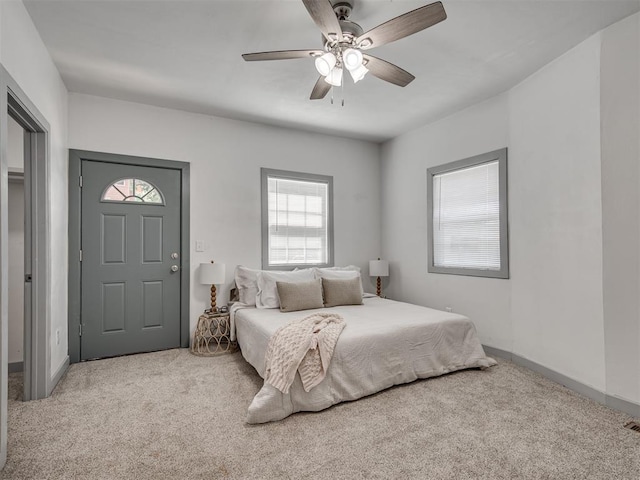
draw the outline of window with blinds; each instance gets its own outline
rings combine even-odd
[[[262,208],[263,236],[263,269],[271,268],[305,266],[328,266],[332,264],[332,245],[333,241],[332,222],[332,177],[300,173],[262,169],[263,204]]]
[[[429,208],[429,272],[507,278],[508,272],[506,170],[506,149],[497,151],[437,167],[428,170]]]

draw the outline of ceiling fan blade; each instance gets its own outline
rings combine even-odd
[[[396,17],[364,33],[356,39],[357,43],[361,45],[361,49],[365,50],[383,45],[397,40],[413,34],[445,20],[447,16],[442,3],[438,1]]]
[[[403,87],[405,86],[415,79],[413,75],[397,66],[379,58],[366,54],[362,56],[366,61],[365,65],[371,74],[383,80],[394,84]]]
[[[324,53],[322,50],[287,50],[285,51],[275,51],[243,54],[242,57],[246,61],[282,60],[287,59],[310,58],[320,55]]]
[[[323,99],[329,91],[331,89],[331,85],[325,81],[323,76],[320,76],[313,89],[310,96],[310,99],[313,100]]]
[[[334,40],[342,41],[342,30],[337,17],[329,0],[303,0],[304,5],[312,18],[327,40],[333,41]]]

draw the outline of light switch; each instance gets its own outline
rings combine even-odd
[[[204,252],[205,250],[205,242],[202,240],[196,240],[195,244],[195,248],[196,252]]]

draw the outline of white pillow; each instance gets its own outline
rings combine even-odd
[[[307,272],[311,271],[312,272],[314,271],[315,267],[309,267],[301,269],[301,268],[296,267],[293,271],[298,272],[304,271]]]
[[[356,270],[332,269],[322,268],[314,268],[315,278],[341,279],[350,279],[356,277],[360,277],[360,271]]]
[[[257,276],[258,292],[256,296],[256,308],[279,308],[280,304],[278,295],[276,281],[292,283],[307,282],[315,279],[314,269],[305,269],[303,270],[282,272],[270,271],[260,271]]]
[[[257,276],[260,270],[251,269],[240,265],[238,265],[235,270],[235,280],[239,295],[239,302],[249,305],[255,305],[258,292]]]
[[[354,265],[349,265],[344,267],[340,267],[334,266],[335,267],[316,268],[317,270],[326,271],[357,271],[359,274],[361,271],[360,267],[358,267]]]

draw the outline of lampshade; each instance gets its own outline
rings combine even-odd
[[[368,72],[369,71],[364,65],[360,64],[359,66],[354,69],[349,71],[355,83],[363,79]]]
[[[388,261],[379,259],[377,260],[371,260],[369,263],[369,275],[375,277],[385,277],[389,276],[389,265]]]
[[[330,52],[328,52],[319,57],[317,57],[315,61],[315,65],[317,70],[321,75],[326,77],[331,72],[334,67],[336,63],[336,57]]]
[[[221,263],[201,263],[199,271],[199,279],[201,284],[212,285],[223,284],[225,280],[225,265]]]
[[[342,77],[343,69],[341,68],[334,68],[325,78],[326,82],[333,86],[341,86],[342,82]]]
[[[344,66],[350,71],[357,69],[362,63],[363,58],[362,54],[359,50],[351,48],[347,48],[344,52],[342,56]]]

